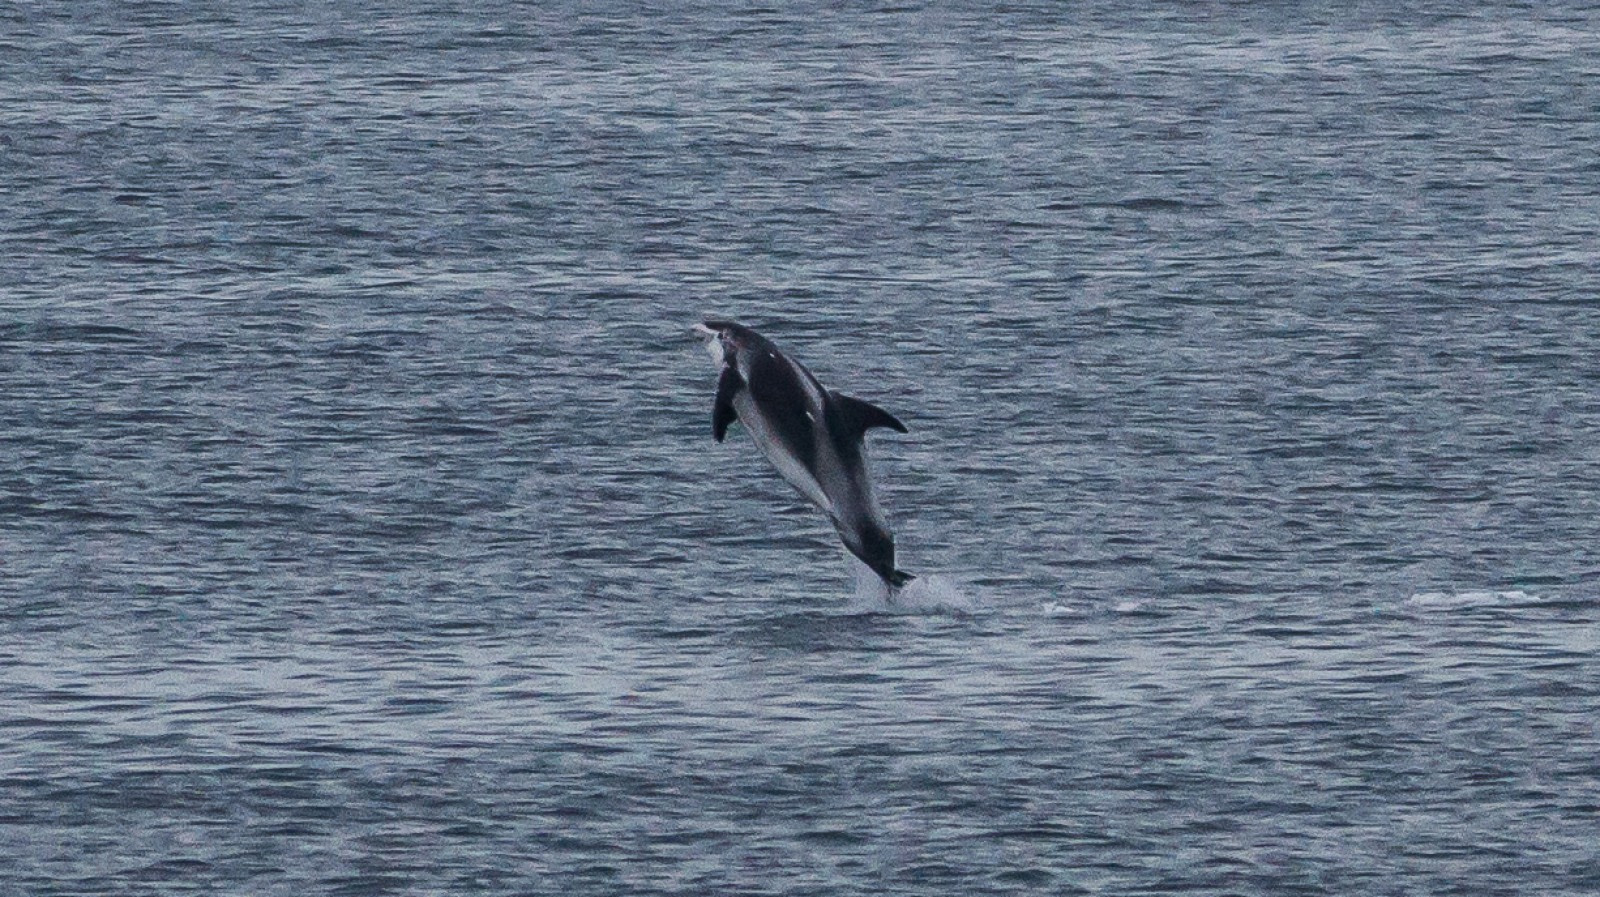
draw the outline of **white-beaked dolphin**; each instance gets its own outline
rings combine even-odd
[[[895,589],[912,580],[913,575],[895,568],[895,542],[874,494],[866,467],[864,439],[867,430],[882,426],[905,434],[908,428],[892,414],[870,403],[823,387],[806,367],[781,352],[775,344],[752,329],[731,321],[709,320],[693,328],[705,338],[707,348],[720,371],[712,418],[713,437],[720,443],[733,420],[741,421],[762,453],[791,485],[829,517],[846,548]]]

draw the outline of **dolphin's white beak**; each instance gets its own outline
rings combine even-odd
[[[718,331],[698,323],[693,326],[692,331],[705,340],[705,348],[716,365],[720,366],[724,363],[725,355]]]

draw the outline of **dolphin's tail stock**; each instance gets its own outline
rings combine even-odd
[[[887,581],[894,589],[898,589],[902,588],[916,578],[916,575],[899,569],[894,569]]]

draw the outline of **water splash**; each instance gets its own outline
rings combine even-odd
[[[892,589],[868,567],[853,556],[848,556],[854,587],[850,608],[859,612],[944,614],[966,614],[975,612],[979,606],[975,597],[968,589],[952,579],[940,574],[921,574],[899,589]]]

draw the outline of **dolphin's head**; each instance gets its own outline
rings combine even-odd
[[[694,326],[692,330],[705,339],[706,348],[715,363],[720,366],[736,356],[747,341],[745,334],[751,332],[746,328],[734,322],[723,320],[708,320]]]

